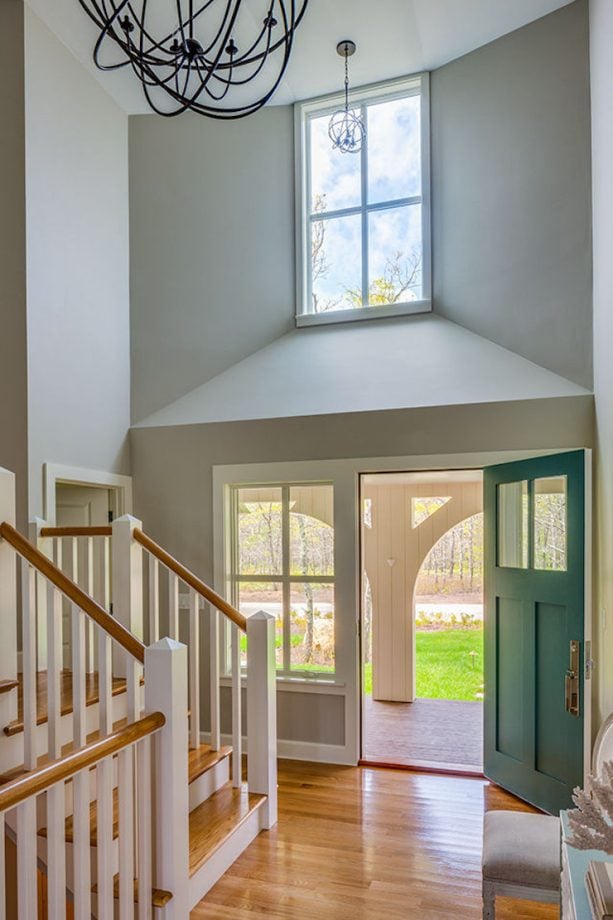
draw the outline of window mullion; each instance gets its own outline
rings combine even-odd
[[[282,567],[283,589],[283,671],[287,673],[291,670],[291,628],[290,613],[291,595],[290,572],[290,486],[285,484],[282,488]]]
[[[362,256],[362,306],[368,306],[369,300],[369,274],[368,265],[369,253],[367,200],[368,194],[368,159],[367,155],[368,133],[367,130],[360,154],[361,158],[361,202]],[[360,113],[364,125],[367,127],[367,109],[366,105],[362,104]]]

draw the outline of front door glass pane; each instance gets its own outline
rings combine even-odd
[[[553,571],[566,571],[567,567],[567,476],[556,476],[548,478],[536,479],[534,483],[534,568],[538,570]]]
[[[520,568],[524,569],[528,567],[528,482],[523,481],[500,484],[498,488],[498,536],[497,555],[498,565],[502,567]]]

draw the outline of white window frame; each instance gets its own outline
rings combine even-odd
[[[290,575],[290,494],[292,488],[328,486],[334,490],[334,483],[330,481],[282,481],[261,483],[233,484],[227,486],[226,513],[228,517],[227,528],[229,543],[227,548],[228,572],[228,593],[234,606],[239,609],[239,585],[251,583],[279,584],[282,588],[283,616],[283,664],[275,669],[278,678],[334,681],[336,673],[336,575]],[[262,572],[254,575],[241,575],[238,570],[238,497],[241,489],[279,489],[281,493],[282,511],[282,560],[281,573],[277,575]],[[333,671],[291,668],[291,643],[290,598],[292,585],[306,583],[332,586],[334,594],[334,646],[334,667]],[[230,645],[228,636],[225,643],[223,670],[225,674],[230,674]],[[336,572],[336,541],[334,541],[334,572]]]
[[[310,188],[309,152],[310,148],[310,123],[313,118],[332,113],[344,105],[344,93],[337,93],[304,102],[296,103],[294,107],[295,127],[296,237],[296,326],[305,326],[366,320],[400,315],[424,313],[432,311],[431,248],[430,129],[429,73],[421,73],[409,77],[350,90],[349,99],[350,105],[361,106],[363,116],[366,105],[417,95],[421,96],[422,195],[374,204],[367,203],[367,189],[366,150],[362,150],[362,190],[360,206],[332,211],[327,215],[362,214],[362,287],[365,291],[368,268],[368,214],[378,210],[419,203],[422,207],[423,272],[422,299],[384,306],[364,306],[357,308],[314,313],[312,302],[310,258],[310,223],[312,218],[309,212]]]

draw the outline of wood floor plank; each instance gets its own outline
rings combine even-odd
[[[192,920],[301,920],[312,917],[321,920],[408,920],[477,920],[481,918],[481,868],[482,826],[484,811],[500,809],[532,811],[528,806],[482,779],[306,763],[281,760],[279,772],[279,824],[257,838],[191,914]],[[496,920],[558,920],[557,906],[499,899]]]

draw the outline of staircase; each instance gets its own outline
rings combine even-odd
[[[54,528],[36,520],[27,539],[14,528],[14,477],[0,468],[0,894],[0,919],[61,918],[184,918],[258,834],[276,824],[276,723],[274,618],[263,612],[246,618],[148,536],[139,521],[127,515],[105,528]],[[247,633],[246,724],[243,717],[241,637]],[[221,699],[220,671],[232,678]],[[18,622],[21,626],[21,653],[17,650]],[[40,886],[47,892],[41,909]],[[222,722],[232,730],[222,737]]]

